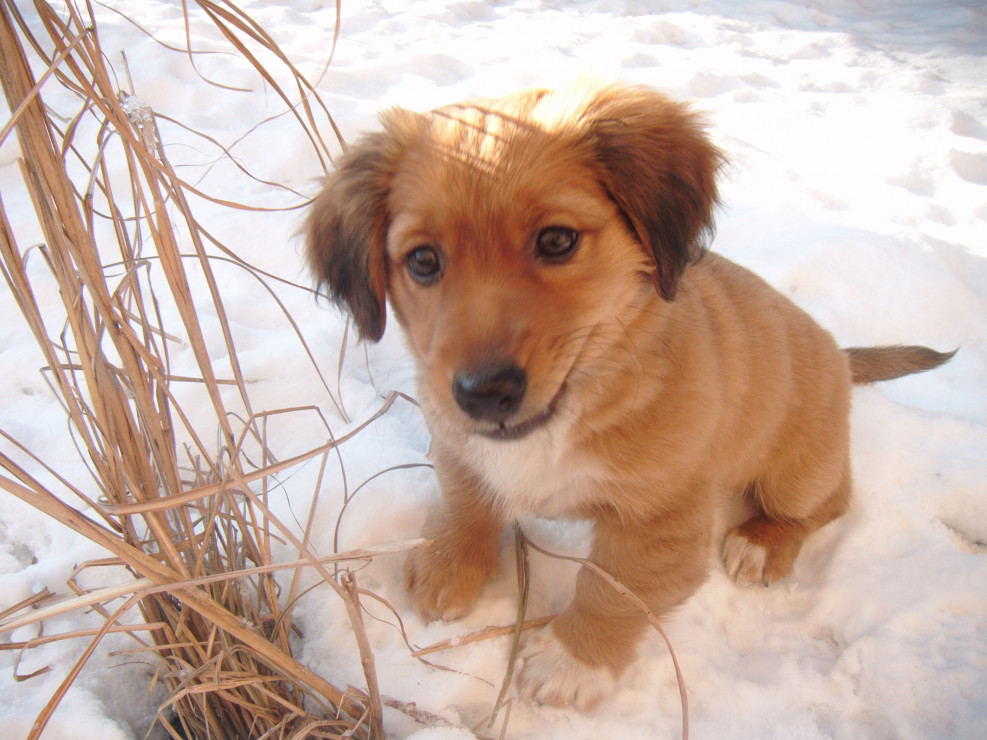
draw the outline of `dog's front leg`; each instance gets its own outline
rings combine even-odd
[[[637,644],[647,626],[647,615],[591,569],[583,567],[578,574],[575,597],[569,607],[529,641],[522,652],[524,663],[519,676],[519,685],[522,696],[540,703],[589,709],[595,706],[611,692],[616,680],[635,658]],[[659,617],[688,597],[706,578],[710,534],[702,524],[671,515],[664,515],[648,522],[619,520],[616,516],[597,521],[592,554],[590,559],[635,593]]]
[[[410,553],[405,565],[405,585],[411,595],[414,608],[424,621],[457,619],[467,613],[475,602],[484,583],[497,575],[499,537],[505,525],[490,496],[483,494],[475,477],[458,462],[455,455],[435,445],[433,451],[436,472],[442,492],[442,504],[429,514],[423,534],[432,544]]]

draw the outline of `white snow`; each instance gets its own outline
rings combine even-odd
[[[686,676],[695,738],[978,738],[987,726],[987,5],[959,0],[708,0],[505,0],[501,1],[343,0],[340,45],[318,88],[348,140],[375,125],[376,111],[393,103],[421,108],[532,85],[556,86],[583,75],[651,84],[706,111],[712,134],[729,156],[714,249],[758,272],[813,314],[842,344],[921,343],[960,353],[941,370],[855,391],[852,419],[856,499],[848,515],[811,538],[789,579],[768,588],[737,589],[718,564],[706,585],[664,622]],[[232,146],[237,159],[262,178],[314,195],[322,167],[288,116],[249,132],[256,123],[284,108],[244,61],[226,53],[196,56],[200,74],[253,93],[225,91],[202,82],[186,57],[151,40],[116,13],[96,5],[103,47],[116,67],[125,50],[138,100]],[[509,637],[461,646],[427,659],[455,671],[438,671],[411,657],[386,610],[367,604],[384,621],[367,620],[384,694],[444,718],[461,729],[425,728],[393,709],[385,712],[389,735],[429,740],[499,735],[484,726],[504,676]],[[545,739],[677,737],[680,725],[678,690],[665,646],[651,634],[609,701],[587,713],[514,701],[505,737]],[[268,293],[239,269],[215,267],[257,411],[317,403],[336,434],[347,430]],[[0,292],[0,426],[83,488],[87,480],[59,409],[39,371],[43,361],[5,286]],[[57,711],[45,738],[143,738],[160,700],[144,698],[155,665],[148,655],[108,655],[134,646],[126,637],[109,636]],[[44,587],[61,593],[74,566],[104,554],[10,496],[0,495],[0,609]],[[342,515],[339,548],[350,549],[416,537],[438,490],[428,467],[388,471],[363,487]],[[412,643],[422,646],[515,619],[514,545],[504,540],[501,577],[486,588],[474,612],[455,623],[421,624],[402,588],[401,556],[379,558],[356,577],[398,608]],[[251,263],[301,282],[299,214],[230,212],[194,198],[200,221]],[[16,652],[0,651],[0,737],[21,738],[88,641],[55,642],[25,653],[15,670],[22,675],[51,664],[53,670],[29,681],[14,681]],[[338,686],[364,684],[343,605],[325,588],[311,592],[295,606],[300,659]],[[402,402],[341,450],[349,492],[390,465],[427,462],[428,433],[415,407]],[[390,389],[414,393],[409,360],[393,321],[379,346],[348,345],[340,392],[354,424],[370,416]],[[328,0],[242,1],[311,80],[318,78],[330,48],[336,7]],[[220,197],[268,206],[298,203],[299,197],[243,177],[183,131],[162,123],[162,141],[189,181]],[[282,296],[330,379],[334,377],[344,319],[302,292],[285,287]],[[530,617],[564,608],[573,587],[574,566],[533,555]],[[106,5],[132,16],[164,43],[185,44],[180,0],[109,0]],[[0,148],[0,189],[22,246],[40,241],[16,166],[17,149],[11,139]],[[344,485],[339,469],[327,472],[316,517],[316,547],[330,553]],[[528,535],[556,552],[585,553],[586,525],[529,520]],[[272,422],[271,437],[282,454],[311,448],[327,435],[313,413],[310,421]],[[284,482],[278,512],[304,517],[317,471],[308,465]],[[210,23],[194,10],[191,36],[199,49],[226,49]],[[99,617],[79,612],[46,624],[46,634],[94,626]],[[42,303],[59,304],[39,258],[32,259]],[[119,582],[121,573],[84,572],[86,587]],[[72,111],[71,101],[49,84],[50,104]],[[175,351],[176,362],[193,366],[188,349]],[[37,632],[24,630],[1,639],[27,639]]]

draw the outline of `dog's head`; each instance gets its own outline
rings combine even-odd
[[[422,115],[397,108],[382,115],[384,131],[361,139],[344,157],[313,204],[307,224],[309,259],[314,272],[336,302],[350,309],[362,337],[377,341],[383,333],[388,298],[419,363],[424,401],[435,412],[472,432],[503,439],[520,438],[550,417],[573,384],[594,382],[589,366],[607,359],[626,319],[656,295],[672,301],[686,265],[700,257],[716,200],[715,174],[721,159],[692,113],[655,92],[643,88],[609,87],[582,94],[530,91],[506,98],[449,106]]]

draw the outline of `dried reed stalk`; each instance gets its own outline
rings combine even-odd
[[[662,637],[671,658],[679,692],[681,709],[682,739],[689,740],[689,718],[688,699],[685,681],[672,644],[657,617],[642,599],[630,589],[597,564],[587,559],[555,553],[542,548],[526,536],[520,526],[516,526],[515,533],[518,543],[518,552],[520,557],[527,558],[526,547],[530,547],[548,557],[577,563],[593,572],[644,614],[654,630]],[[517,656],[517,642],[510,660],[513,663]],[[523,618],[523,612],[519,618],[519,623]]]
[[[30,250],[22,250],[0,199],[0,262],[5,280],[45,358],[45,373],[67,412],[73,438],[91,474],[97,497],[3,433],[15,452],[0,452],[0,487],[105,548],[134,574],[134,583],[110,593],[81,594],[75,604],[93,603],[106,620],[37,720],[31,738],[38,736],[105,633],[123,629],[162,659],[169,696],[160,716],[172,737],[382,737],[381,700],[353,580],[330,573],[309,546],[307,529],[301,537],[277,518],[268,506],[268,479],[289,464],[326,456],[340,444],[325,425],[330,442],[280,463],[265,443],[264,424],[269,414],[254,414],[227,314],[211,265],[216,259],[231,261],[250,272],[278,300],[266,283],[275,278],[247,265],[229,248],[215,241],[195,218],[188,193],[231,207],[241,206],[208,195],[182,179],[166,157],[154,113],[129,91],[121,89],[102,49],[95,18],[70,1],[61,15],[40,0],[32,5],[47,37],[36,37],[12,0],[0,0],[0,76],[12,115],[0,138],[16,129],[22,155],[21,170],[45,241],[36,253],[47,265],[61,293],[63,314],[55,316],[39,302],[27,263]],[[343,598],[354,624],[367,680],[367,692],[343,692],[296,661],[290,652],[291,615],[283,599],[271,565],[275,537],[298,549],[298,566],[312,567]],[[268,34],[234,5],[199,0],[198,5],[236,53],[249,61],[281,99],[324,166],[331,160],[317,124],[335,125],[313,89]],[[43,105],[43,91],[55,82],[78,99],[78,112],[63,125]],[[187,343],[197,360],[198,378],[173,376],[168,346],[176,337]],[[193,383],[212,412],[213,430],[195,426],[186,411],[191,392],[175,389]],[[198,318],[204,304],[219,319],[221,346],[211,346]],[[254,50],[271,52],[295,84],[290,95]],[[151,643],[120,621],[136,606],[143,618]],[[186,266],[190,262],[205,280],[207,295],[193,297]],[[227,357],[229,378],[217,377],[216,357]],[[31,71],[30,55],[47,67],[39,81]],[[322,381],[342,420],[347,414]],[[192,245],[187,254],[179,244],[178,233]],[[313,356],[298,333],[304,356]],[[219,445],[206,443],[218,430]],[[45,482],[27,468],[43,470]],[[164,722],[165,709],[176,717]]]

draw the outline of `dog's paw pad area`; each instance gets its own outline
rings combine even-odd
[[[615,677],[610,669],[591,667],[573,658],[566,650],[548,626],[529,639],[521,654],[523,663],[518,679],[519,696],[528,701],[555,706],[573,706],[581,710],[592,709],[611,693],[615,684]]]
[[[763,546],[752,543],[743,535],[736,533],[730,533],[724,543],[723,550],[724,564],[729,575],[739,586],[746,586],[765,583],[765,569],[767,557],[767,551]]]

